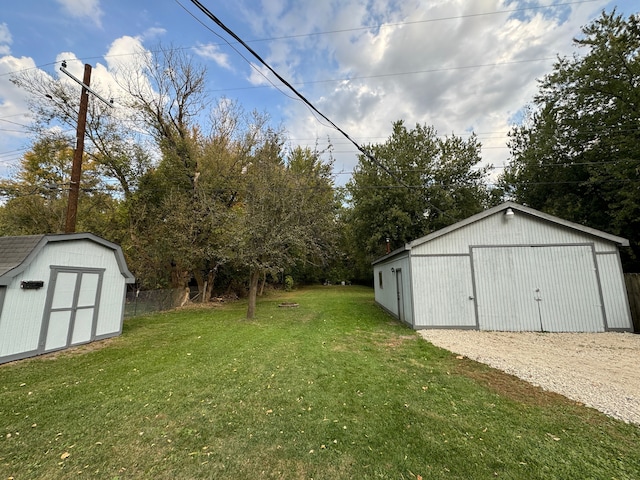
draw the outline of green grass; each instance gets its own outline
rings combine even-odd
[[[188,309],[127,320],[121,337],[58,354],[0,366],[0,479],[76,478],[231,479],[283,478],[288,479],[486,479],[490,478],[591,479],[640,479],[640,430],[558,396],[544,392],[514,378],[438,349],[389,317],[374,304],[372,290],[358,287],[323,287],[272,295],[260,300],[255,321],[244,320],[246,302],[205,309]],[[283,301],[300,303],[298,308],[277,308]]]

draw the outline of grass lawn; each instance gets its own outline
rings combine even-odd
[[[61,353],[0,366],[0,479],[127,478],[170,479],[257,478],[314,479],[640,479],[640,428],[614,420],[555,394],[543,392],[510,376],[436,348],[376,307],[371,289],[356,287],[317,287],[260,299],[255,320],[245,321],[245,301],[212,308],[193,308],[126,320],[122,337]],[[298,308],[278,308],[279,302],[298,302]]]

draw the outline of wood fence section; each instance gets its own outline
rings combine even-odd
[[[640,274],[634,273],[636,274],[625,274],[624,276],[633,323],[635,333],[640,333]]]

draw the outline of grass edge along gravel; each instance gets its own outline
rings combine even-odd
[[[212,307],[195,307],[126,320],[122,337],[60,353],[0,366],[0,479],[91,478],[179,478],[388,479],[582,478],[640,479],[640,430],[510,376],[431,345],[374,305],[372,289],[352,286],[308,288],[289,293],[274,293],[260,300],[255,320],[244,320],[246,305],[243,301]],[[281,302],[298,302],[298,308],[278,308]]]

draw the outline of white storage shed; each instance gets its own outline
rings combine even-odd
[[[134,277],[128,269],[120,247],[97,236],[87,233],[0,237],[0,363],[24,358],[106,338],[119,335],[122,330],[126,289],[126,283],[134,283]]]
[[[415,328],[448,328],[511,331],[579,332],[633,331],[632,323],[618,248],[630,245],[625,239],[552,216],[512,202],[507,202],[411,242],[373,262],[376,302],[400,320]]]

